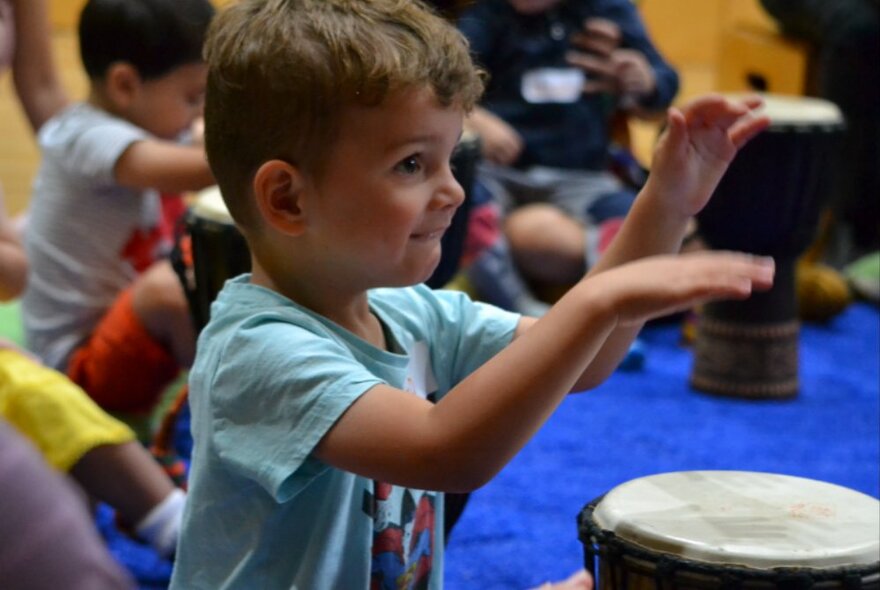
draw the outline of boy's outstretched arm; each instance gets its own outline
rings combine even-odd
[[[694,100],[681,109],[669,108],[668,124],[655,149],[650,175],[619,232],[600,260],[590,271],[588,277],[629,262],[648,256],[678,252],[689,220],[705,206],[739,148],[767,127],[769,120],[763,116],[757,116],[753,110],[762,104],[758,97],[735,102],[718,95],[708,95]],[[575,391],[589,389],[604,381],[619,364],[642,325],[638,324],[619,328],[612,333],[594,361],[575,386]]]
[[[747,297],[753,289],[768,288],[772,282],[773,262],[733,253],[705,252],[694,255],[649,257],[591,276],[579,283],[538,322],[434,405],[412,394],[386,385],[375,385],[352,404],[316,447],[316,455],[324,462],[361,475],[401,485],[447,491],[468,491],[483,485],[501,469],[537,431],[573,387],[613,332],[641,325],[645,320],[716,298]]]
[[[525,445],[568,393],[611,372],[644,321],[715,299],[747,297],[753,290],[770,288],[774,272],[773,261],[730,252],[705,252],[684,256],[668,254],[678,250],[687,219],[702,208],[739,146],[767,123],[749,114],[748,105],[735,105],[714,97],[700,100],[680,113],[672,111],[670,128],[657,150],[654,174],[601,264],[576,285],[540,320],[523,319],[513,343],[455,387],[436,405],[388,385],[375,385],[351,405],[319,443],[314,452],[324,462],[364,476],[411,487],[449,491],[469,491],[486,483]]]

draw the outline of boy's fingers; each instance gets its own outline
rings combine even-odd
[[[753,289],[764,290],[772,286],[775,273],[775,262],[772,257],[757,256],[749,254],[732,252],[716,252],[716,259],[707,261],[730,282],[735,288],[744,288],[749,292]]]
[[[685,106],[684,110],[689,124],[696,125],[703,125],[708,124],[721,126],[726,128],[733,124],[736,120],[749,113],[751,108],[747,103],[742,101],[732,102],[720,95],[711,94],[696,99]]]
[[[766,116],[754,116],[743,119],[733,126],[730,131],[730,138],[733,144],[739,149],[754,137],[767,128],[770,124],[770,119]]]
[[[688,121],[697,118],[704,119],[712,112],[718,109],[724,108],[726,101],[720,94],[707,94],[696,98],[686,103],[681,109],[685,114]]]
[[[745,97],[740,101],[744,104],[751,110],[753,110],[763,105],[764,101],[762,97],[758,95],[750,95]]]
[[[667,111],[667,124],[665,141],[674,144],[678,144],[684,141],[686,137],[686,133],[685,129],[687,124],[684,114],[678,109],[674,107],[670,107]]]

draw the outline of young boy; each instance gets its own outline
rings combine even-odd
[[[204,35],[214,11],[208,0],[90,0],[82,11],[79,29],[82,59],[91,84],[88,99],[60,112],[41,128],[38,138],[43,158],[35,183],[25,244],[32,269],[22,306],[27,344],[50,366],[65,372],[107,410],[146,413],[182,366],[188,366],[194,353],[194,336],[182,286],[163,255],[169,250],[169,232],[162,232],[162,194],[199,189],[214,183],[202,148],[177,143],[201,113],[206,67],[200,56]]]
[[[718,297],[743,297],[772,283],[772,262],[729,253],[640,258],[677,251],[687,219],[702,207],[739,145],[768,123],[749,112],[756,103],[732,104],[713,96],[670,114],[669,132],[659,146],[652,177],[602,261],[539,321],[472,302],[464,295],[418,287],[438,263],[440,239],[463,195],[448,165],[466,114],[479,97],[483,83],[458,32],[419,3],[393,0],[243,0],[217,15],[207,39],[206,150],[226,203],[251,248],[253,272],[227,283],[201,336],[190,380],[194,446],[189,499],[171,588],[441,588],[443,567],[442,492],[470,491],[484,484],[518,452],[569,392],[591,388],[609,376],[645,319]]]

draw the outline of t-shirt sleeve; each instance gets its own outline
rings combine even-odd
[[[58,117],[49,121],[40,132],[40,143],[43,150],[49,153],[56,151],[63,156],[63,165],[78,176],[92,179],[100,183],[114,184],[114,169],[118,160],[128,147],[135,142],[147,139],[151,136],[145,131],[125,121],[104,115],[89,113],[77,118]]]
[[[464,293],[442,290],[432,291],[422,290],[433,310],[433,317],[436,324],[430,327],[432,339],[432,359],[438,385],[438,396],[442,395],[509,345],[513,338],[521,316],[488,304],[473,301]]]
[[[277,322],[255,324],[241,329],[230,341],[219,364],[210,393],[211,399],[213,430],[212,445],[220,458],[232,471],[258,483],[279,502],[288,500],[329,466],[310,456],[314,447],[357,398],[381,381],[358,362],[341,342],[298,326]],[[235,354],[246,349],[248,354]]]

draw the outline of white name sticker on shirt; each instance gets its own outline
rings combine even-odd
[[[574,103],[580,98],[585,81],[585,76],[582,70],[575,68],[541,68],[528,71],[523,75],[521,83],[521,92],[526,101],[533,103]]]
[[[426,342],[422,341],[417,341],[412,347],[409,354],[409,362],[407,368],[404,390],[414,393],[423,399],[429,394],[435,392],[437,388],[437,382],[431,366],[428,346]]]

